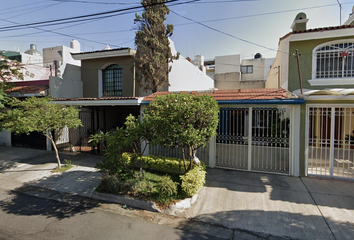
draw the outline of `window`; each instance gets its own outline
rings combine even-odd
[[[103,96],[122,96],[123,84],[123,79],[122,74],[123,76],[122,68],[118,65],[110,65],[110,66],[106,68],[102,71],[103,75]]]
[[[354,76],[353,57],[354,44],[353,42],[347,43],[333,44],[329,45],[319,48],[316,52],[316,78],[339,78],[352,77]]]
[[[241,73],[244,74],[249,74],[253,73],[253,66],[251,65],[247,66],[241,66]]]
[[[313,56],[312,79],[308,81],[312,85],[332,85],[349,84],[353,84],[352,80],[354,79],[354,40],[342,40],[340,41],[334,41],[321,45],[317,47],[313,50]]]

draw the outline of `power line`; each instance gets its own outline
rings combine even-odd
[[[179,16],[193,22],[205,27],[214,31],[222,34],[236,39],[240,41],[254,45],[259,47],[273,51],[277,51],[277,49],[270,48],[247,40],[243,39],[228,33],[222,31],[215,28],[209,26],[200,22],[187,17],[181,15],[177,13],[172,10],[169,10],[172,12],[178,16]]]
[[[130,13],[138,11],[136,10],[144,7],[143,6],[139,6],[139,7],[121,9],[119,10],[112,11],[101,13],[94,14],[90,14],[90,15],[100,16],[94,18],[87,19],[75,20],[70,21],[76,23],[81,21],[85,21],[85,23],[88,21],[92,21],[99,20],[105,18],[121,15]],[[57,32],[50,30],[42,29],[36,26],[32,26],[32,24],[20,24],[16,26],[19,26],[28,25],[33,28],[43,31],[55,34],[64,36],[78,39],[96,43],[102,44],[104,45],[108,43],[104,43],[97,41],[87,39],[58,32]],[[173,6],[190,3],[199,1],[201,0],[192,0],[181,2],[177,2],[181,0],[171,0],[167,2],[169,3],[172,2],[176,2],[177,3],[171,4]],[[119,12],[117,13],[112,15],[106,16],[101,16],[100,15],[106,14],[111,12]],[[65,19],[78,19],[85,16],[89,15],[85,15],[84,16],[80,16],[68,18]],[[114,47],[121,47],[114,44],[108,44]],[[161,4],[163,3],[159,3],[157,4],[151,4],[151,6]],[[129,11],[126,9],[133,9],[136,11]],[[46,26],[53,25],[58,25],[53,23]],[[50,20],[52,21],[45,21],[48,22],[52,22],[55,20]],[[64,23],[68,24],[68,21]],[[130,42],[132,40],[130,40],[126,42]],[[83,23],[78,23],[80,24],[75,24],[78,25]],[[17,24],[19,23],[11,22]],[[10,22],[12,21],[7,21]]]
[[[6,31],[17,30],[17,29],[22,27],[41,26],[49,26],[63,24],[67,23],[71,23],[74,21],[85,21],[99,18],[110,17],[115,16],[115,14],[124,12],[132,10],[137,10],[142,8],[145,6],[139,5],[141,6],[137,6],[126,8],[103,12],[78,16],[59,19],[43,21],[23,24],[13,25],[12,26],[0,27],[0,32]],[[152,6],[171,3],[180,1],[182,0],[169,0],[169,1],[161,3],[154,3],[146,6]],[[172,6],[189,3],[200,1],[201,0],[189,0],[191,1],[180,2],[182,3],[173,4]]]
[[[5,8],[1,9],[1,11],[5,11],[11,9],[16,9],[27,6],[31,5],[32,6],[35,4],[44,3],[42,2],[47,2],[47,0],[43,0],[45,1],[41,1],[36,3],[22,4],[18,6],[8,7],[10,8]]]
[[[54,1],[64,3],[77,3],[94,4],[111,5],[126,5],[139,4],[139,2],[135,3],[125,3],[109,2],[103,2],[89,1],[73,0],[51,0],[49,1]]]

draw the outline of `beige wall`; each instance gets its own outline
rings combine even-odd
[[[246,59],[242,60],[241,65],[242,66],[253,66],[253,73],[247,74],[242,73],[241,76],[241,81],[255,81],[259,80],[259,81],[263,80],[264,82],[264,71],[265,63],[264,65],[265,59],[260,58],[258,59]]]
[[[123,70],[123,97],[129,97],[133,96],[133,91],[134,85],[133,83],[134,79],[134,75],[132,70],[133,64],[133,58],[129,56],[124,57],[100,58],[96,59],[82,60],[81,64],[82,69],[81,71],[82,75],[83,87],[83,97],[91,97],[95,98],[99,97],[99,79],[101,79],[100,74],[102,74],[102,70],[109,66],[113,64],[118,64]],[[135,95],[137,96],[139,93],[137,85],[135,88]]]
[[[265,87],[265,83],[263,80],[259,81],[240,81],[240,73],[238,72],[232,72],[234,73],[216,74],[215,75],[215,88],[220,89],[218,90],[233,89],[256,89],[263,88]]]

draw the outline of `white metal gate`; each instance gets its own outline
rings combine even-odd
[[[244,108],[220,108],[220,114],[218,132],[216,140],[216,167],[221,167],[252,171],[257,171],[289,174],[289,167],[290,153],[289,149],[290,143],[290,107],[276,106],[277,107],[257,108],[250,107]]]
[[[307,175],[316,175],[354,179],[354,105],[334,105],[330,106],[316,105],[308,105],[307,110]]]

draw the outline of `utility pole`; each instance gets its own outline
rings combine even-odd
[[[280,65],[277,67],[278,71],[278,88],[281,88],[281,84],[280,71]]]
[[[341,15],[342,9],[342,7],[340,2],[338,1],[340,0],[337,0],[340,10],[340,25],[342,25],[341,22],[341,17],[342,13]]]
[[[301,73],[299,59],[298,49],[296,49],[296,54],[297,62],[298,70],[299,78],[300,86],[301,94],[303,94],[302,82]]]
[[[277,69],[278,81],[278,88],[281,88],[280,73],[280,65],[277,66],[272,69]]]

